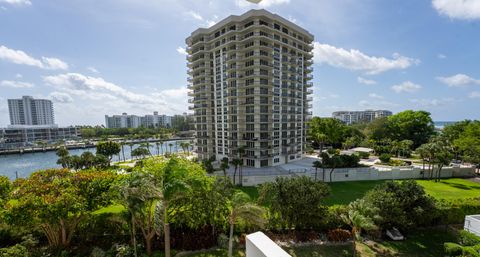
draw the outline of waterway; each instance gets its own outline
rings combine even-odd
[[[61,167],[56,163],[58,158],[55,151],[45,151],[47,152],[26,153],[22,154],[0,155],[0,175],[4,175],[13,180],[17,177],[28,177],[30,173],[38,170]],[[151,142],[150,151],[153,155],[160,154],[166,151],[169,152],[180,152],[183,150],[180,146],[181,141],[167,141],[163,143],[163,147],[159,146],[159,150],[155,144]],[[85,148],[83,149],[69,149],[70,155],[81,155],[84,151],[96,152],[95,148]],[[131,147],[125,144],[124,149],[125,159],[131,159],[130,151],[140,146],[138,144]],[[121,151],[120,154],[113,156],[112,161],[123,161],[123,155]],[[173,144],[170,148],[169,144]]]

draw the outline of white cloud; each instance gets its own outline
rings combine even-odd
[[[49,94],[49,98],[53,101],[57,103],[69,103],[73,102],[73,98],[67,93],[55,91]]]
[[[474,91],[469,94],[469,98],[480,98],[480,92],[478,91]]]
[[[188,54],[185,48],[180,46],[175,50],[180,54],[182,55],[186,55]]]
[[[0,0],[0,3],[4,3],[16,6],[28,6],[32,5],[31,1],[27,0]]]
[[[0,86],[3,87],[20,88],[33,88],[34,86],[34,84],[26,82],[16,81],[6,80],[4,80],[0,82]]]
[[[90,66],[86,68],[88,71],[95,73],[99,73],[99,72],[95,67],[91,66]]]
[[[437,80],[449,86],[450,87],[460,87],[475,84],[480,84],[480,80],[476,79],[464,74],[458,74],[448,77],[437,77]]]
[[[0,45],[0,59],[1,59],[17,64],[33,66],[44,69],[57,70],[57,69],[64,70],[68,69],[68,64],[59,59],[55,58],[47,57],[42,57],[41,60],[32,57],[24,52],[25,51],[11,49],[6,47],[7,46]]]
[[[453,19],[471,20],[476,19],[480,19],[480,1],[476,0],[432,0],[432,4],[433,6],[439,14],[447,16]]]
[[[215,14],[214,19],[206,19],[203,17],[197,12],[191,10],[187,12],[186,11],[186,15],[196,20],[201,22],[201,26],[205,26],[209,27],[213,26],[218,18]]]
[[[357,77],[357,82],[363,84],[368,85],[372,85],[377,84],[377,82],[373,80],[366,79],[362,77]]]
[[[275,5],[287,4],[290,3],[290,0],[236,0],[236,2],[235,2],[238,7],[246,8],[246,7],[250,8],[261,7],[259,8],[264,8],[269,7]]]
[[[375,93],[370,93],[367,95],[371,98],[378,99],[383,99],[384,97]]]
[[[14,76],[17,78],[23,78],[23,75],[19,73],[18,73]]]
[[[422,88],[420,85],[414,83],[409,81],[406,81],[402,83],[397,85],[392,86],[391,89],[397,93],[403,93],[401,92],[411,93],[415,92]]]
[[[67,70],[69,66],[68,65],[67,63],[57,58],[53,58],[43,57],[42,56],[43,66],[45,69],[58,70]]]
[[[448,57],[446,55],[442,54],[438,54],[437,57],[439,59],[445,59]]]
[[[337,48],[327,44],[322,44],[318,42],[314,42],[314,60],[319,63],[326,63],[332,66],[357,71],[363,71],[369,74],[376,74],[395,69],[405,69],[420,62],[419,60],[402,56],[397,53],[394,53],[391,60],[390,58],[369,56],[356,49],[347,50],[342,48]]]
[[[410,102],[419,106],[424,107],[439,107],[447,105],[452,103],[455,102],[455,99],[451,98],[443,98],[441,99],[410,99]]]

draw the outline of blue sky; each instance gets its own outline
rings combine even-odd
[[[104,114],[128,113],[144,114],[156,111],[168,114],[183,113],[188,109],[186,63],[184,51],[186,37],[196,28],[209,26],[232,14],[241,14],[253,8],[263,8],[280,15],[303,27],[315,35],[313,115],[328,116],[336,110],[389,109],[396,112],[408,109],[422,109],[431,112],[434,120],[480,119],[480,0],[314,0],[264,0],[259,4],[251,4],[244,0],[68,0],[0,0],[0,127],[9,124],[6,99],[29,95],[48,98],[54,101],[56,122],[61,125],[104,124]]]

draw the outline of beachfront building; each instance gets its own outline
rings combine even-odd
[[[379,118],[390,116],[392,115],[392,112],[387,110],[366,110],[364,111],[342,111],[334,112],[332,113],[332,117],[342,121],[343,122],[349,125],[354,123],[369,122]]]
[[[6,128],[0,128],[0,150],[13,149],[24,147],[32,146],[40,142],[48,143],[49,144],[56,143],[60,141],[77,140],[80,138],[80,128],[76,127],[59,127],[56,125],[38,125],[34,126],[26,125],[13,125]]]
[[[153,115],[138,116],[136,115],[129,115],[126,113],[122,113],[122,115],[113,115],[111,116],[105,115],[105,122],[107,128],[133,128],[144,127],[148,128],[167,127],[171,127],[172,123],[172,117],[165,115],[159,115],[158,112],[154,112]]]
[[[274,166],[300,159],[305,150],[306,134],[306,122],[311,118],[312,70],[313,35],[297,25],[277,15],[264,10],[251,10],[239,16],[232,15],[209,28],[201,28],[196,30],[186,39],[188,55],[188,67],[191,110],[193,110],[197,141],[197,152],[200,159],[214,157],[217,161],[225,157],[230,159],[242,157],[245,166],[254,167]]]
[[[50,100],[42,99],[35,99],[30,96],[24,96],[20,99],[8,99],[8,103],[10,122],[11,125],[54,125],[54,116],[53,105]]]

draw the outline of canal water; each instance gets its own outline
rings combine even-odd
[[[4,155],[0,155],[0,175],[4,175],[14,180],[18,173],[18,177],[28,177],[30,173],[38,170],[61,167],[56,163],[58,158],[55,151],[47,151],[45,152],[40,152],[20,154]],[[172,144],[171,152],[180,152],[183,150],[180,146],[181,141],[167,141],[163,143],[163,152],[161,146],[158,150],[155,143],[151,143],[149,151],[154,155],[161,154],[166,151],[170,153],[170,148],[169,144]],[[81,155],[84,151],[96,152],[95,148],[85,148],[83,149],[69,149],[70,155]],[[131,150],[135,149],[140,146],[138,144],[131,147],[124,144],[124,149],[125,159],[132,159],[130,154]],[[112,161],[123,161],[122,150],[119,155],[113,156]]]

